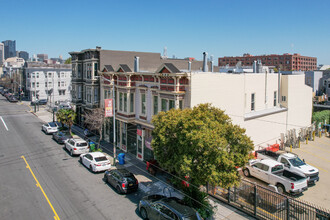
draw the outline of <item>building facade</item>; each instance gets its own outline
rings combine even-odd
[[[43,61],[48,59],[48,54],[37,54],[37,57],[39,61]]]
[[[2,43],[0,43],[0,67],[3,66],[4,62],[4,44]]]
[[[167,57],[162,57],[160,53],[139,52],[131,51],[125,51],[103,50],[99,47],[95,49],[89,49],[78,52],[70,52],[72,60],[72,101],[76,109],[78,123],[83,125],[84,116],[83,116],[85,111],[90,111],[100,106],[100,85],[98,72],[101,66],[103,71],[105,66],[109,67],[108,71],[113,71],[113,68],[117,68],[121,67],[122,71],[129,72],[134,71],[134,67],[135,57],[142,61],[138,69],[148,72],[153,72],[163,63],[168,61]],[[203,62],[189,59],[169,59],[176,65],[186,70],[190,69],[201,70],[203,66]],[[208,67],[211,68],[210,63],[208,63]]]
[[[18,57],[22,58],[27,62],[29,59],[29,53],[25,51],[17,51],[18,53]]]
[[[27,62],[23,70],[23,80],[25,87],[25,95],[29,100],[33,101],[37,99],[47,99],[49,104],[52,106],[55,105],[55,102],[66,101],[71,101],[71,77],[72,69],[71,64],[55,65],[46,64],[41,62]]]
[[[297,53],[293,54],[285,53],[287,54],[279,55],[274,54],[268,55],[259,55],[255,56],[248,54],[244,54],[243,56],[229,57],[222,57],[218,58],[218,66],[235,66],[239,61],[244,66],[252,65],[255,60],[260,60],[264,66],[274,66],[279,69],[279,68],[284,71],[290,71],[294,70],[309,71],[317,70],[317,58],[313,57],[303,56]]]
[[[133,71],[122,65],[115,67],[111,65],[105,65],[99,74],[103,76],[101,83],[101,106],[104,106],[104,100],[115,97],[116,113],[116,143],[118,147],[142,160],[148,160],[154,157],[151,144],[152,138],[152,117],[162,111],[167,111],[172,108],[178,109],[191,108],[201,103],[209,103],[225,111],[232,119],[233,123],[237,124],[246,129],[246,133],[253,141],[256,149],[261,146],[278,142],[282,133],[286,134],[287,130],[304,128],[310,126],[312,110],[312,89],[305,85],[304,75],[287,75],[263,73],[239,74],[218,73],[195,71],[182,71],[169,61],[169,63],[163,63],[153,72]],[[113,142],[113,136],[112,119],[105,122],[104,137],[106,141]]]
[[[16,55],[16,41],[14,40],[15,41],[9,40],[7,40],[2,42],[4,45],[4,59],[10,58],[11,57],[15,57]]]

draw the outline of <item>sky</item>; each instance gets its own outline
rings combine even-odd
[[[330,19],[329,14],[330,0],[192,0],[188,1],[184,0],[77,0],[0,0],[0,41],[7,40],[16,40],[16,50],[27,51],[31,54],[45,53],[52,57],[62,56],[68,59],[70,51],[78,51],[99,46],[103,49],[162,53],[166,46],[168,58],[174,56],[180,58],[193,57],[201,61],[203,52],[213,55],[216,65],[218,57],[227,56],[240,56],[244,53],[249,53],[253,55],[270,54],[297,53],[318,58],[318,64],[330,64]]]

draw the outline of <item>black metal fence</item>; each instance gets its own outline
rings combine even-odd
[[[208,193],[213,196],[235,207],[260,219],[288,220],[291,219],[308,220],[313,219],[330,220],[330,211],[308,203],[276,192],[245,180],[242,180],[239,186],[234,188],[226,189],[219,187],[212,188],[208,186]]]

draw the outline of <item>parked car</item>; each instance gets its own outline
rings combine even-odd
[[[89,152],[89,147],[88,143],[84,140],[80,138],[71,138],[67,140],[66,140],[64,144],[65,144],[65,147],[69,152],[71,156],[76,155],[84,154]]]
[[[110,169],[105,172],[104,177],[104,181],[108,183],[114,187],[117,191],[119,194],[126,193],[134,192],[138,190],[138,181],[132,173],[125,169]]]
[[[14,96],[10,96],[8,99],[8,101],[14,103],[18,102],[18,99]]]
[[[68,103],[60,103],[59,105],[59,109],[71,109],[71,105]]]
[[[64,144],[64,142],[70,138],[71,138],[71,134],[67,131],[58,131],[54,133],[53,133],[52,137],[56,142],[60,144]]]
[[[266,159],[262,160],[259,159],[255,160],[250,160],[248,165],[243,170],[244,175],[248,177],[250,175],[267,183],[273,185],[277,187],[279,193],[283,193],[285,192],[293,194],[299,194],[308,189],[307,184],[307,178],[284,169],[284,165],[276,161],[270,159]]]
[[[47,134],[51,134],[57,132],[58,130],[59,124],[55,122],[50,122],[46,124],[43,124],[42,127],[42,131],[43,131]]]
[[[139,203],[139,210],[141,215],[143,219],[166,219],[185,220],[189,219],[190,220],[202,220],[202,218],[197,211],[190,207],[185,205],[182,200],[175,197],[167,197],[160,195],[151,195],[142,198]]]
[[[284,164],[284,169],[288,170],[294,173],[304,176],[308,179],[308,184],[315,184],[318,180],[319,182],[319,173],[318,169],[312,166],[307,164],[302,160],[298,157],[298,155],[291,153],[279,153],[267,150],[257,150],[259,151],[255,151],[255,153],[258,159],[272,159]]]
[[[107,170],[111,168],[111,164],[110,162],[104,154],[100,152],[90,152],[92,153],[82,154],[80,156],[80,162],[85,166],[90,169],[91,172],[101,172]]]
[[[41,105],[46,105],[48,101],[46,100],[48,99],[40,99],[39,101],[38,99],[38,104]]]

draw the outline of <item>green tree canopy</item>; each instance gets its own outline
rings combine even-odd
[[[327,124],[330,124],[330,110],[322,110],[324,111],[314,112],[312,116],[312,121],[317,123],[315,124],[317,127],[320,122],[324,124],[325,120],[327,121]]]
[[[71,64],[72,58],[70,56],[69,58],[65,60],[65,64]]]
[[[73,124],[76,117],[76,113],[71,109],[59,109],[56,114],[57,120],[63,124],[65,124],[69,126],[69,131],[71,135],[71,128]]]
[[[240,177],[235,166],[244,166],[250,158],[250,153],[253,149],[253,144],[250,138],[245,134],[245,129],[231,123],[231,119],[223,111],[208,104],[201,104],[191,109],[172,109],[167,112],[161,112],[155,116],[152,121],[155,127],[152,133],[153,138],[152,145],[155,155],[161,166],[171,172],[177,174],[181,179],[185,176],[189,176],[190,182],[197,186],[206,184],[207,182],[215,186],[229,187],[239,183]]]

